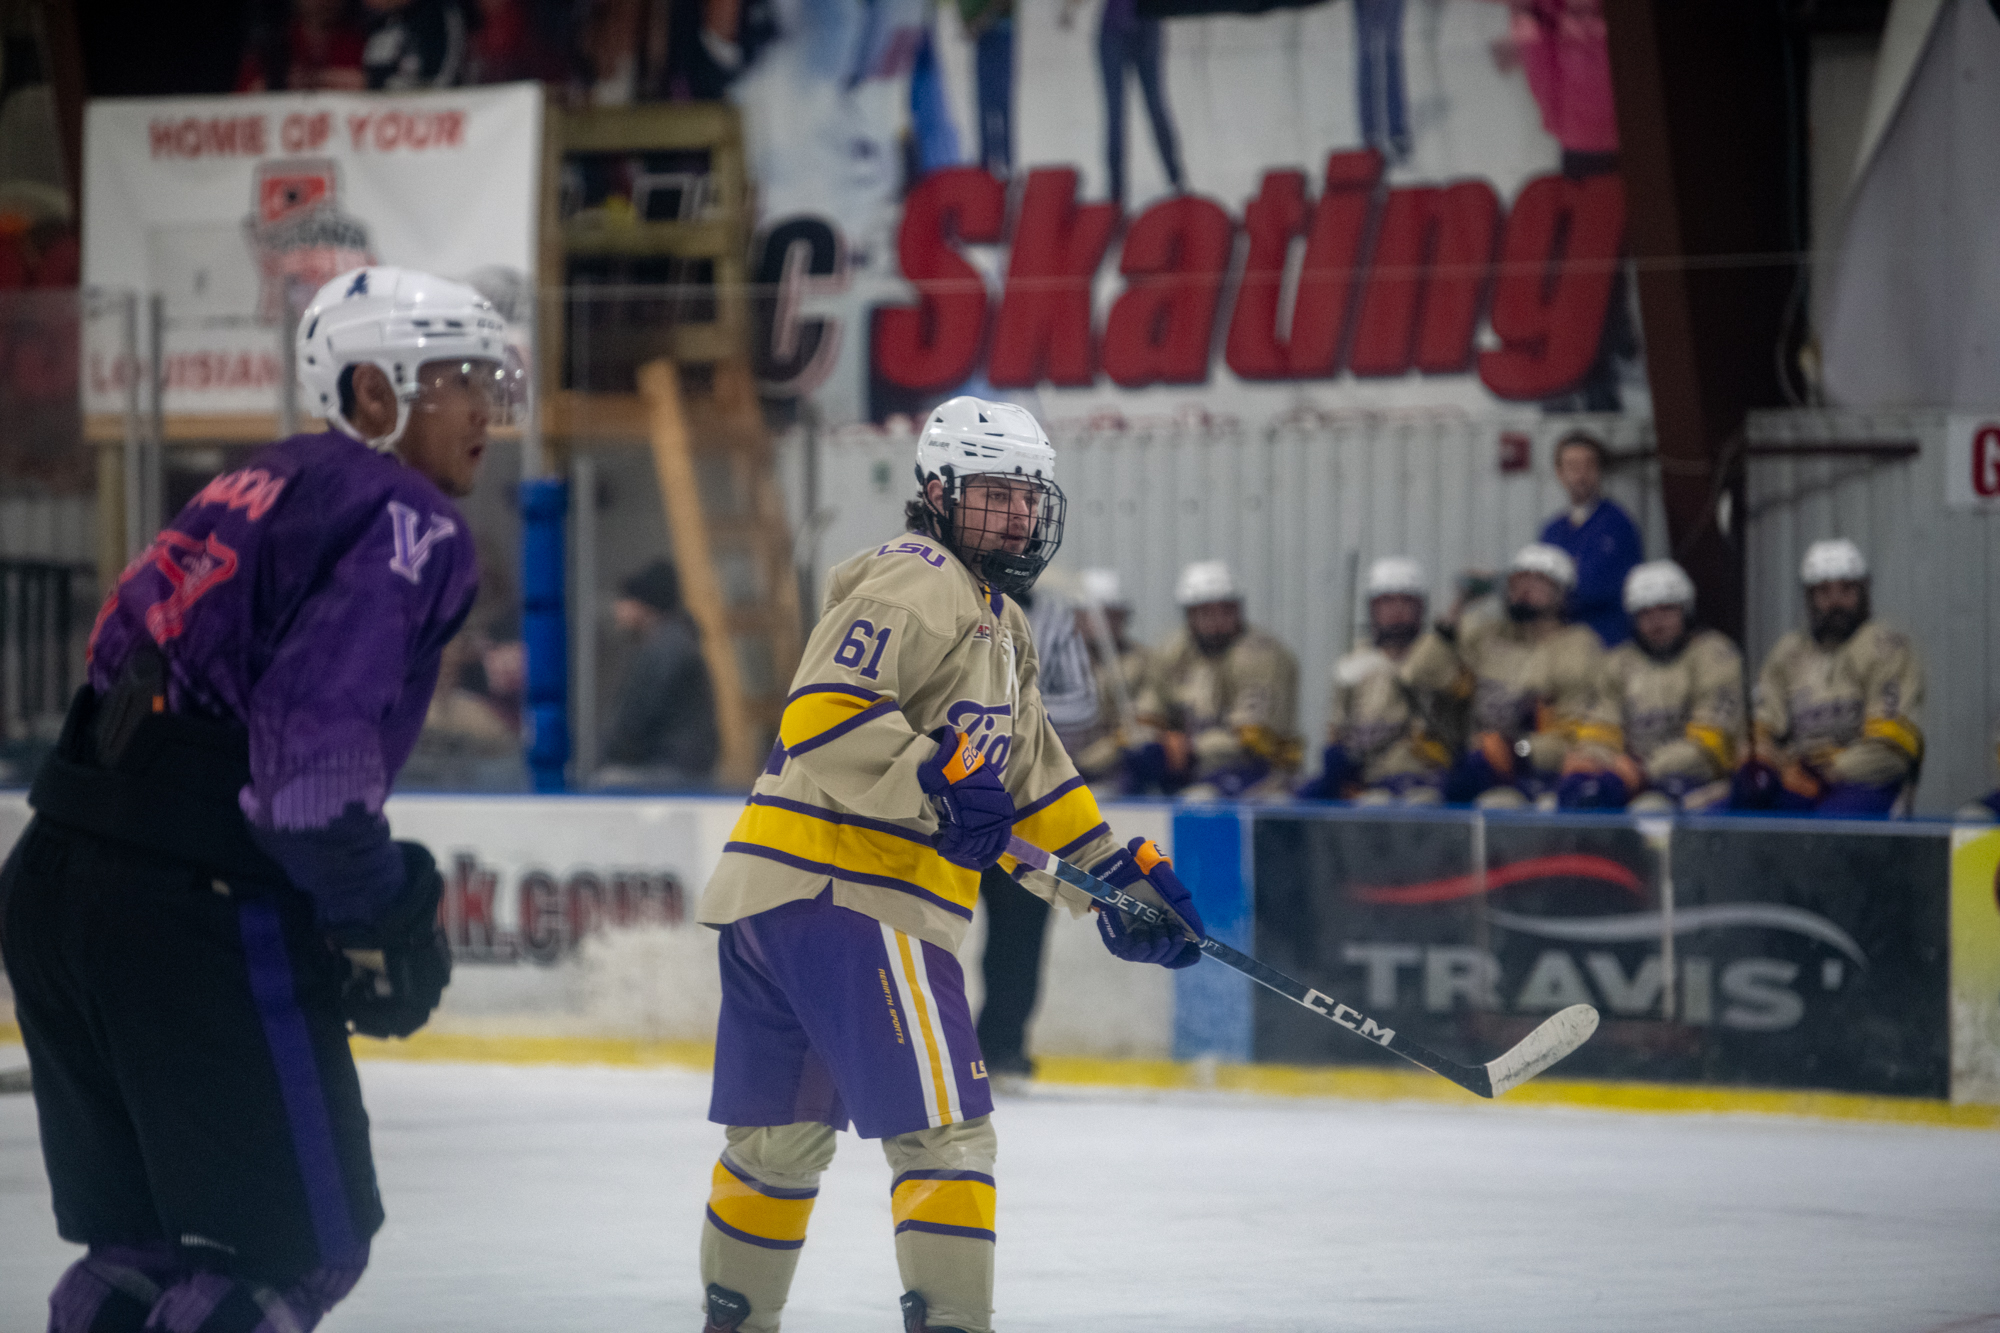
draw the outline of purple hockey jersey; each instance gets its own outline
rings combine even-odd
[[[314,900],[324,924],[371,920],[401,887],[402,865],[381,812],[385,797],[414,744],[434,689],[442,650],[470,610],[478,581],[471,535],[457,508],[424,475],[338,431],[292,437],[259,450],[245,466],[212,480],[124,571],[98,616],[90,641],[89,681],[101,694],[114,683],[135,645],[156,643],[167,661],[170,711],[237,723],[247,730],[251,780],[239,797],[254,837]]]

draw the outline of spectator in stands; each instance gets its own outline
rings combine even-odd
[[[510,719],[482,689],[487,677],[480,660],[495,650],[482,647],[479,634],[466,629],[448,643],[442,653],[438,682],[413,750],[397,781],[401,790],[524,791],[528,784],[517,719]]]
[[[368,89],[400,91],[455,86],[464,82],[467,70],[469,23],[461,0],[363,0],[370,20],[363,52],[363,67]]]
[[[1602,495],[1602,477],[1608,454],[1604,443],[1586,432],[1570,432],[1557,443],[1554,460],[1555,472],[1569,497],[1570,509],[1551,518],[1542,531],[1541,542],[1567,552],[1576,566],[1576,581],[1568,603],[1571,618],[1594,629],[1605,647],[1614,647],[1628,636],[1628,624],[1621,602],[1625,577],[1643,557],[1642,542],[1633,520],[1621,506]]]
[[[1334,666],[1328,742],[1320,775],[1297,791],[1303,799],[1353,799],[1364,804],[1435,804],[1442,799],[1444,779],[1463,731],[1464,675],[1441,644],[1418,657],[1414,646],[1437,633],[1424,629],[1428,589],[1420,563],[1401,556],[1377,560],[1369,569],[1365,585],[1372,643],[1345,654]],[[1411,668],[1426,661],[1434,666],[1432,679],[1418,676]]]
[[[522,0],[477,0],[473,14],[476,20],[469,37],[469,56],[466,83],[491,84],[535,78],[539,73],[534,32]]]
[[[1566,778],[1610,771],[1619,754],[1618,730],[1606,722],[1600,694],[1604,652],[1596,636],[1585,626],[1565,622],[1564,603],[1576,585],[1575,565],[1567,553],[1543,542],[1522,547],[1510,563],[1504,589],[1506,617],[1480,620],[1461,631],[1458,607],[1412,652],[1411,674],[1429,681],[1455,680],[1450,691],[1471,697],[1470,742],[1447,776],[1443,793],[1449,802],[1474,802],[1487,808],[1518,808],[1534,803],[1553,807],[1558,783]]]
[[[1148,659],[1147,649],[1127,638],[1131,607],[1124,595],[1118,570],[1097,567],[1082,572],[1083,599],[1075,618],[1092,663],[1097,697],[1097,724],[1092,734],[1078,737],[1069,750],[1081,776],[1094,783],[1121,777],[1124,750],[1137,730],[1134,705],[1144,682]]]
[[[354,0],[283,0],[258,6],[262,13],[252,27],[237,85],[238,92],[301,90],[358,90],[366,86],[363,58],[366,31]]]
[[[640,642],[620,687],[602,752],[605,763],[592,784],[600,788],[671,790],[704,787],[709,781],[720,750],[712,683],[703,653],[699,628],[683,608],[677,571],[671,563],[660,559],[626,580],[612,609],[619,630]]]
[[[1175,596],[1185,615],[1185,628],[1154,653],[1137,707],[1138,720],[1152,735],[1127,756],[1127,771],[1137,789],[1179,793],[1192,799],[1284,797],[1290,793],[1302,746],[1296,733],[1298,670],[1295,657],[1273,637],[1244,623],[1241,593],[1226,562],[1211,560],[1192,563],[1181,572]]]
[[[997,864],[982,871],[980,891],[987,910],[987,934],[981,965],[986,995],[976,1023],[978,1043],[995,1087],[1032,1077],[1033,1065],[1025,1051],[1025,1031],[1038,997],[1043,942],[1049,909],[1047,901],[1027,890]],[[1031,643],[1037,657],[1041,695],[1050,720],[1066,747],[1093,728],[1098,716],[1097,690],[1073,605],[1045,584],[1015,596],[1026,612]]]
[[[1800,567],[1810,626],[1783,635],[1765,660],[1753,694],[1753,754],[1733,778],[1732,801],[1734,808],[1862,816],[1887,814],[1915,780],[1925,747],[1921,724],[1925,676],[1917,652],[1907,636],[1872,619],[1869,572],[1863,552],[1849,539],[1815,541],[1808,549]]]
[[[1604,782],[1619,781],[1630,792],[1629,809],[1646,813],[1709,809],[1727,801],[1730,775],[1745,747],[1744,665],[1742,655],[1724,634],[1694,626],[1696,589],[1684,569],[1669,559],[1639,564],[1626,579],[1624,603],[1633,627],[1632,638],[1607,655],[1604,694],[1622,731],[1625,752]],[[1619,804],[1607,794],[1597,804]]]

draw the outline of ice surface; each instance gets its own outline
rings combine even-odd
[[[1651,1117],[1493,1105],[1439,1107],[1063,1090],[1006,1099],[1000,1109],[999,1327],[1008,1330],[1255,1330],[1694,1330],[2000,1331],[2000,1134],[1752,1118]],[[383,1063],[362,1065],[389,1219],[357,1292],[323,1325],[334,1333],[489,1333],[698,1328],[695,1241],[719,1131],[705,1122],[706,1076],[683,1072]],[[800,1333],[889,1333],[898,1327],[886,1168],[875,1145],[845,1136],[815,1212],[786,1326]],[[42,1326],[43,1293],[75,1252],[54,1237],[30,1098],[0,1097],[0,1333],[31,1333]],[[18,1048],[0,1048],[0,1067],[18,1063]]]

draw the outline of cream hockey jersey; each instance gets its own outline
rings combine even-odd
[[[1645,653],[1634,640],[1622,644],[1607,654],[1605,695],[1619,710],[1626,750],[1643,765],[1648,780],[1684,778],[1707,782],[1729,775],[1743,756],[1746,724],[1742,656],[1727,637],[1711,629],[1693,634],[1671,661],[1662,662]]]
[[[1415,644],[1399,663],[1372,645],[1342,655],[1333,670],[1328,739],[1343,746],[1361,769],[1364,785],[1416,774],[1441,773],[1449,767],[1463,730],[1464,701],[1455,670],[1446,673],[1443,680],[1421,680],[1412,669],[1437,658],[1435,647],[1419,655]],[[1427,633],[1418,640],[1435,639],[1435,633]]]
[[[1089,868],[1119,847],[1045,715],[1026,615],[1017,603],[991,592],[941,542],[907,532],[838,565],[829,575],[822,614],[805,648],[780,724],[779,739],[729,839],[700,904],[699,920],[717,926],[821,893],[831,881],[833,902],[955,951],[973,914],[981,874],[943,859],[930,844],[939,822],[917,776],[937,748],[928,733],[944,725],[965,733],[1001,777],[1020,812],[1014,830],[1024,840]],[[1080,915],[1092,905],[1088,896],[1037,875],[1024,878],[1024,886]],[[1127,890],[1157,903],[1143,882]]]
[[[1426,635],[1414,646],[1404,674],[1436,690],[1457,676],[1460,690],[1471,687],[1469,730],[1473,733],[1496,732],[1511,744],[1526,740],[1530,767],[1543,774],[1558,772],[1572,749],[1587,747],[1608,763],[1623,746],[1616,715],[1602,695],[1604,650],[1594,631],[1582,624],[1565,625],[1544,636],[1506,619],[1492,619],[1461,628],[1455,646],[1436,635]]]
[[[1870,620],[1840,645],[1827,651],[1808,634],[1794,630],[1781,638],[1768,655],[1755,687],[1753,700],[1757,747],[1767,757],[1805,761],[1836,782],[1882,785],[1906,780],[1922,754],[1923,668],[1907,635]]]
[[[1142,721],[1166,730],[1184,732],[1188,737],[1197,782],[1237,766],[1260,761],[1282,775],[1298,768],[1303,747],[1297,734],[1298,670],[1296,659],[1282,644],[1265,632],[1249,627],[1220,656],[1202,653],[1185,628],[1152,652],[1136,709]]]

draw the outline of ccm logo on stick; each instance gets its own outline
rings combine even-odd
[[[1394,1039],[1394,1029],[1380,1027],[1374,1020],[1314,989],[1309,989],[1304,1002],[1305,1006],[1328,1017],[1337,1023],[1384,1046]]]

